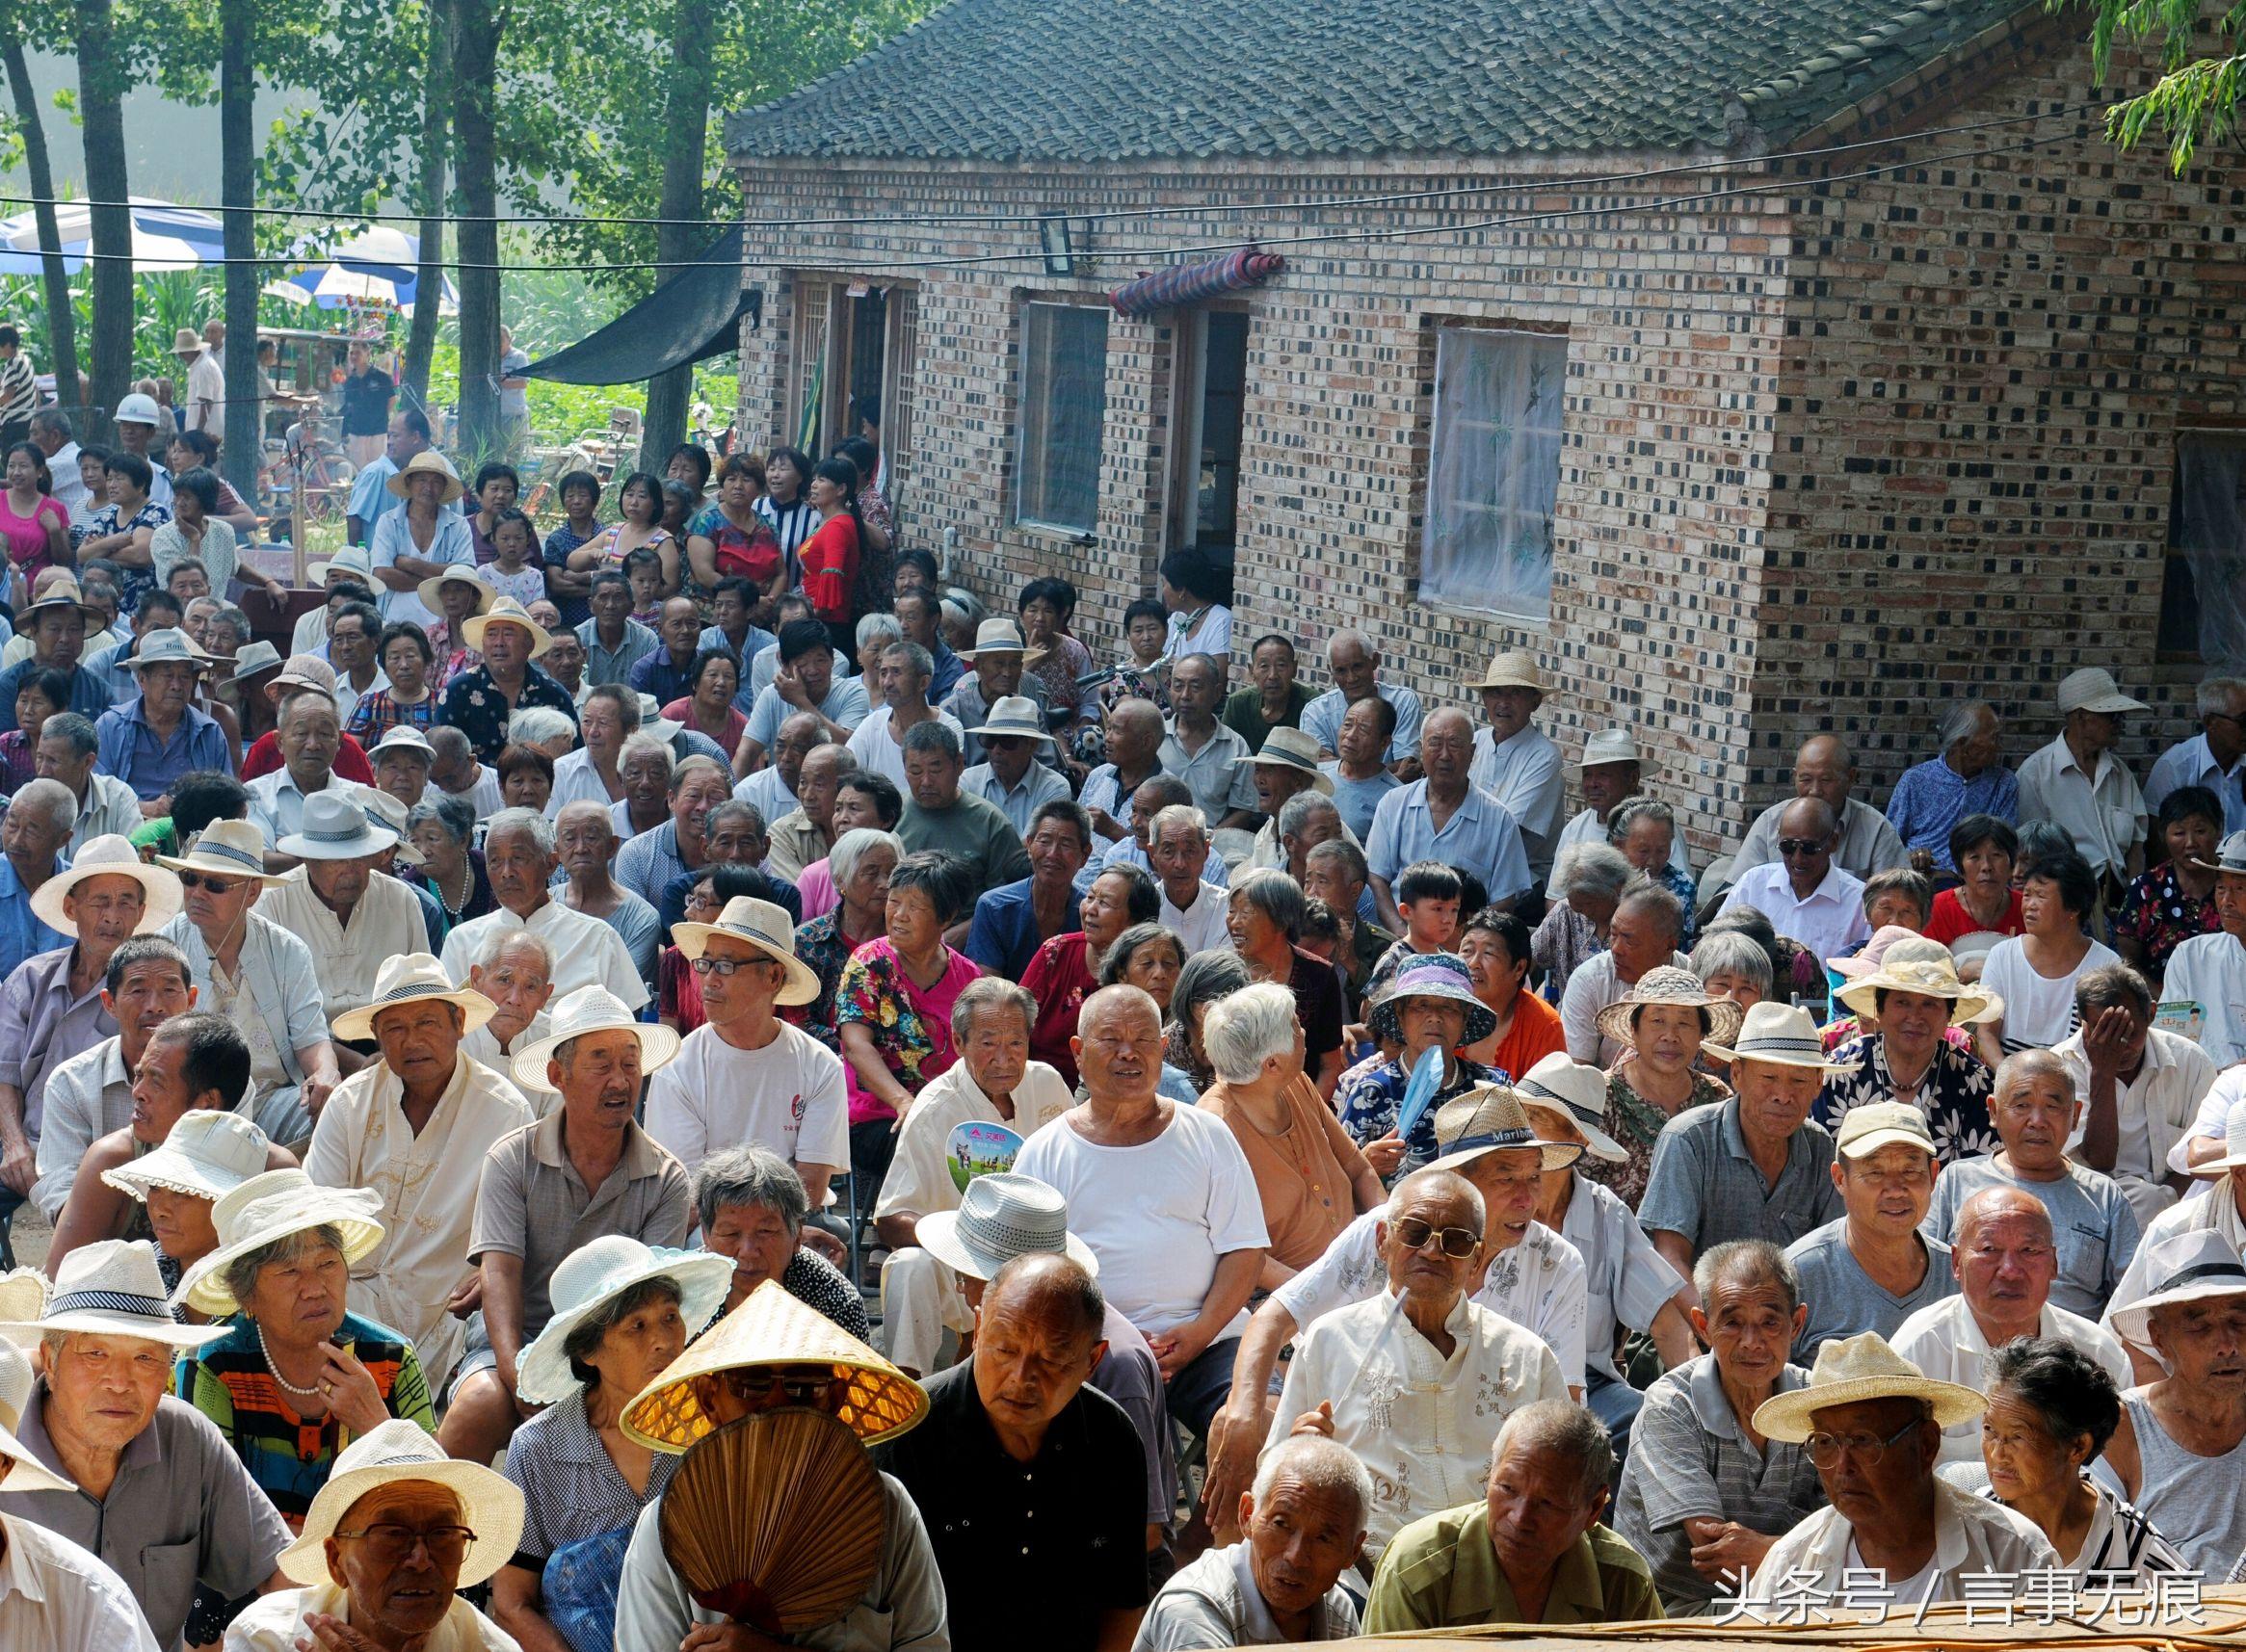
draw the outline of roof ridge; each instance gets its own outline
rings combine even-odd
[[[1786,70],[1738,91],[1735,96],[1751,110],[1759,103],[1772,102],[1800,92],[1823,74],[1847,71],[1871,61],[1882,50],[1894,48],[1908,37],[1918,37],[1967,12],[1987,13],[1995,3],[2003,3],[2016,12],[2041,8],[2045,0],[1905,0],[1885,22],[1851,37],[1825,44]]]

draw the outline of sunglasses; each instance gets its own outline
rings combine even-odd
[[[1480,1236],[1466,1228],[1453,1226],[1437,1229],[1423,1219],[1408,1218],[1398,1221],[1392,1231],[1409,1252],[1423,1249],[1431,1238],[1439,1238],[1443,1254],[1454,1259],[1464,1259],[1471,1256],[1481,1244]]]
[[[206,889],[215,895],[225,895],[238,889],[250,879],[221,877],[182,869],[176,876],[183,890],[190,892]]]
[[[1781,839],[1777,847],[1782,856],[1790,858],[1810,856],[1825,851],[1828,845],[1822,840],[1809,840],[1794,838]]]

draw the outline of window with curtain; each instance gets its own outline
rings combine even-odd
[[[1034,302],[1023,305],[1017,521],[1088,532],[1096,528],[1104,410],[1108,310],[1102,306]]]
[[[2234,676],[2246,671],[2246,433],[2196,433],[2180,435],[2177,478],[2163,584],[2158,646],[2164,658],[2199,661],[2211,672]]]
[[[1559,476],[1566,354],[1565,337],[1448,325],[1439,329],[1431,451],[1421,553],[1420,594],[1424,601],[1542,620],[1549,616],[1553,558],[1553,518]]]

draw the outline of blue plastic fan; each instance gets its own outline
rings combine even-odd
[[[1434,1101],[1442,1079],[1445,1065],[1443,1051],[1439,1047],[1431,1046],[1423,1053],[1414,1065],[1398,1114],[1395,1133],[1399,1139],[1409,1142],[1415,1128]]]

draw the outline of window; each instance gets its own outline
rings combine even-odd
[[[1553,517],[1559,475],[1566,350],[1564,337],[1446,326],[1439,330],[1431,452],[1421,556],[1420,595],[1425,601],[1542,620],[1548,617],[1553,558]]]
[[[1179,315],[1176,325],[1177,429],[1182,436],[1175,450],[1169,542],[1176,548],[1202,550],[1219,566],[1230,566],[1235,545],[1249,316],[1240,312],[1198,310]]]
[[[2235,675],[2246,669],[2246,432],[2181,433],[2161,598],[2157,651],[2166,659],[2202,663],[2210,673]]]
[[[1032,302],[1023,308],[1020,398],[1019,483],[1016,520],[1090,533],[1097,522],[1104,401],[1108,310],[1087,306]]]

